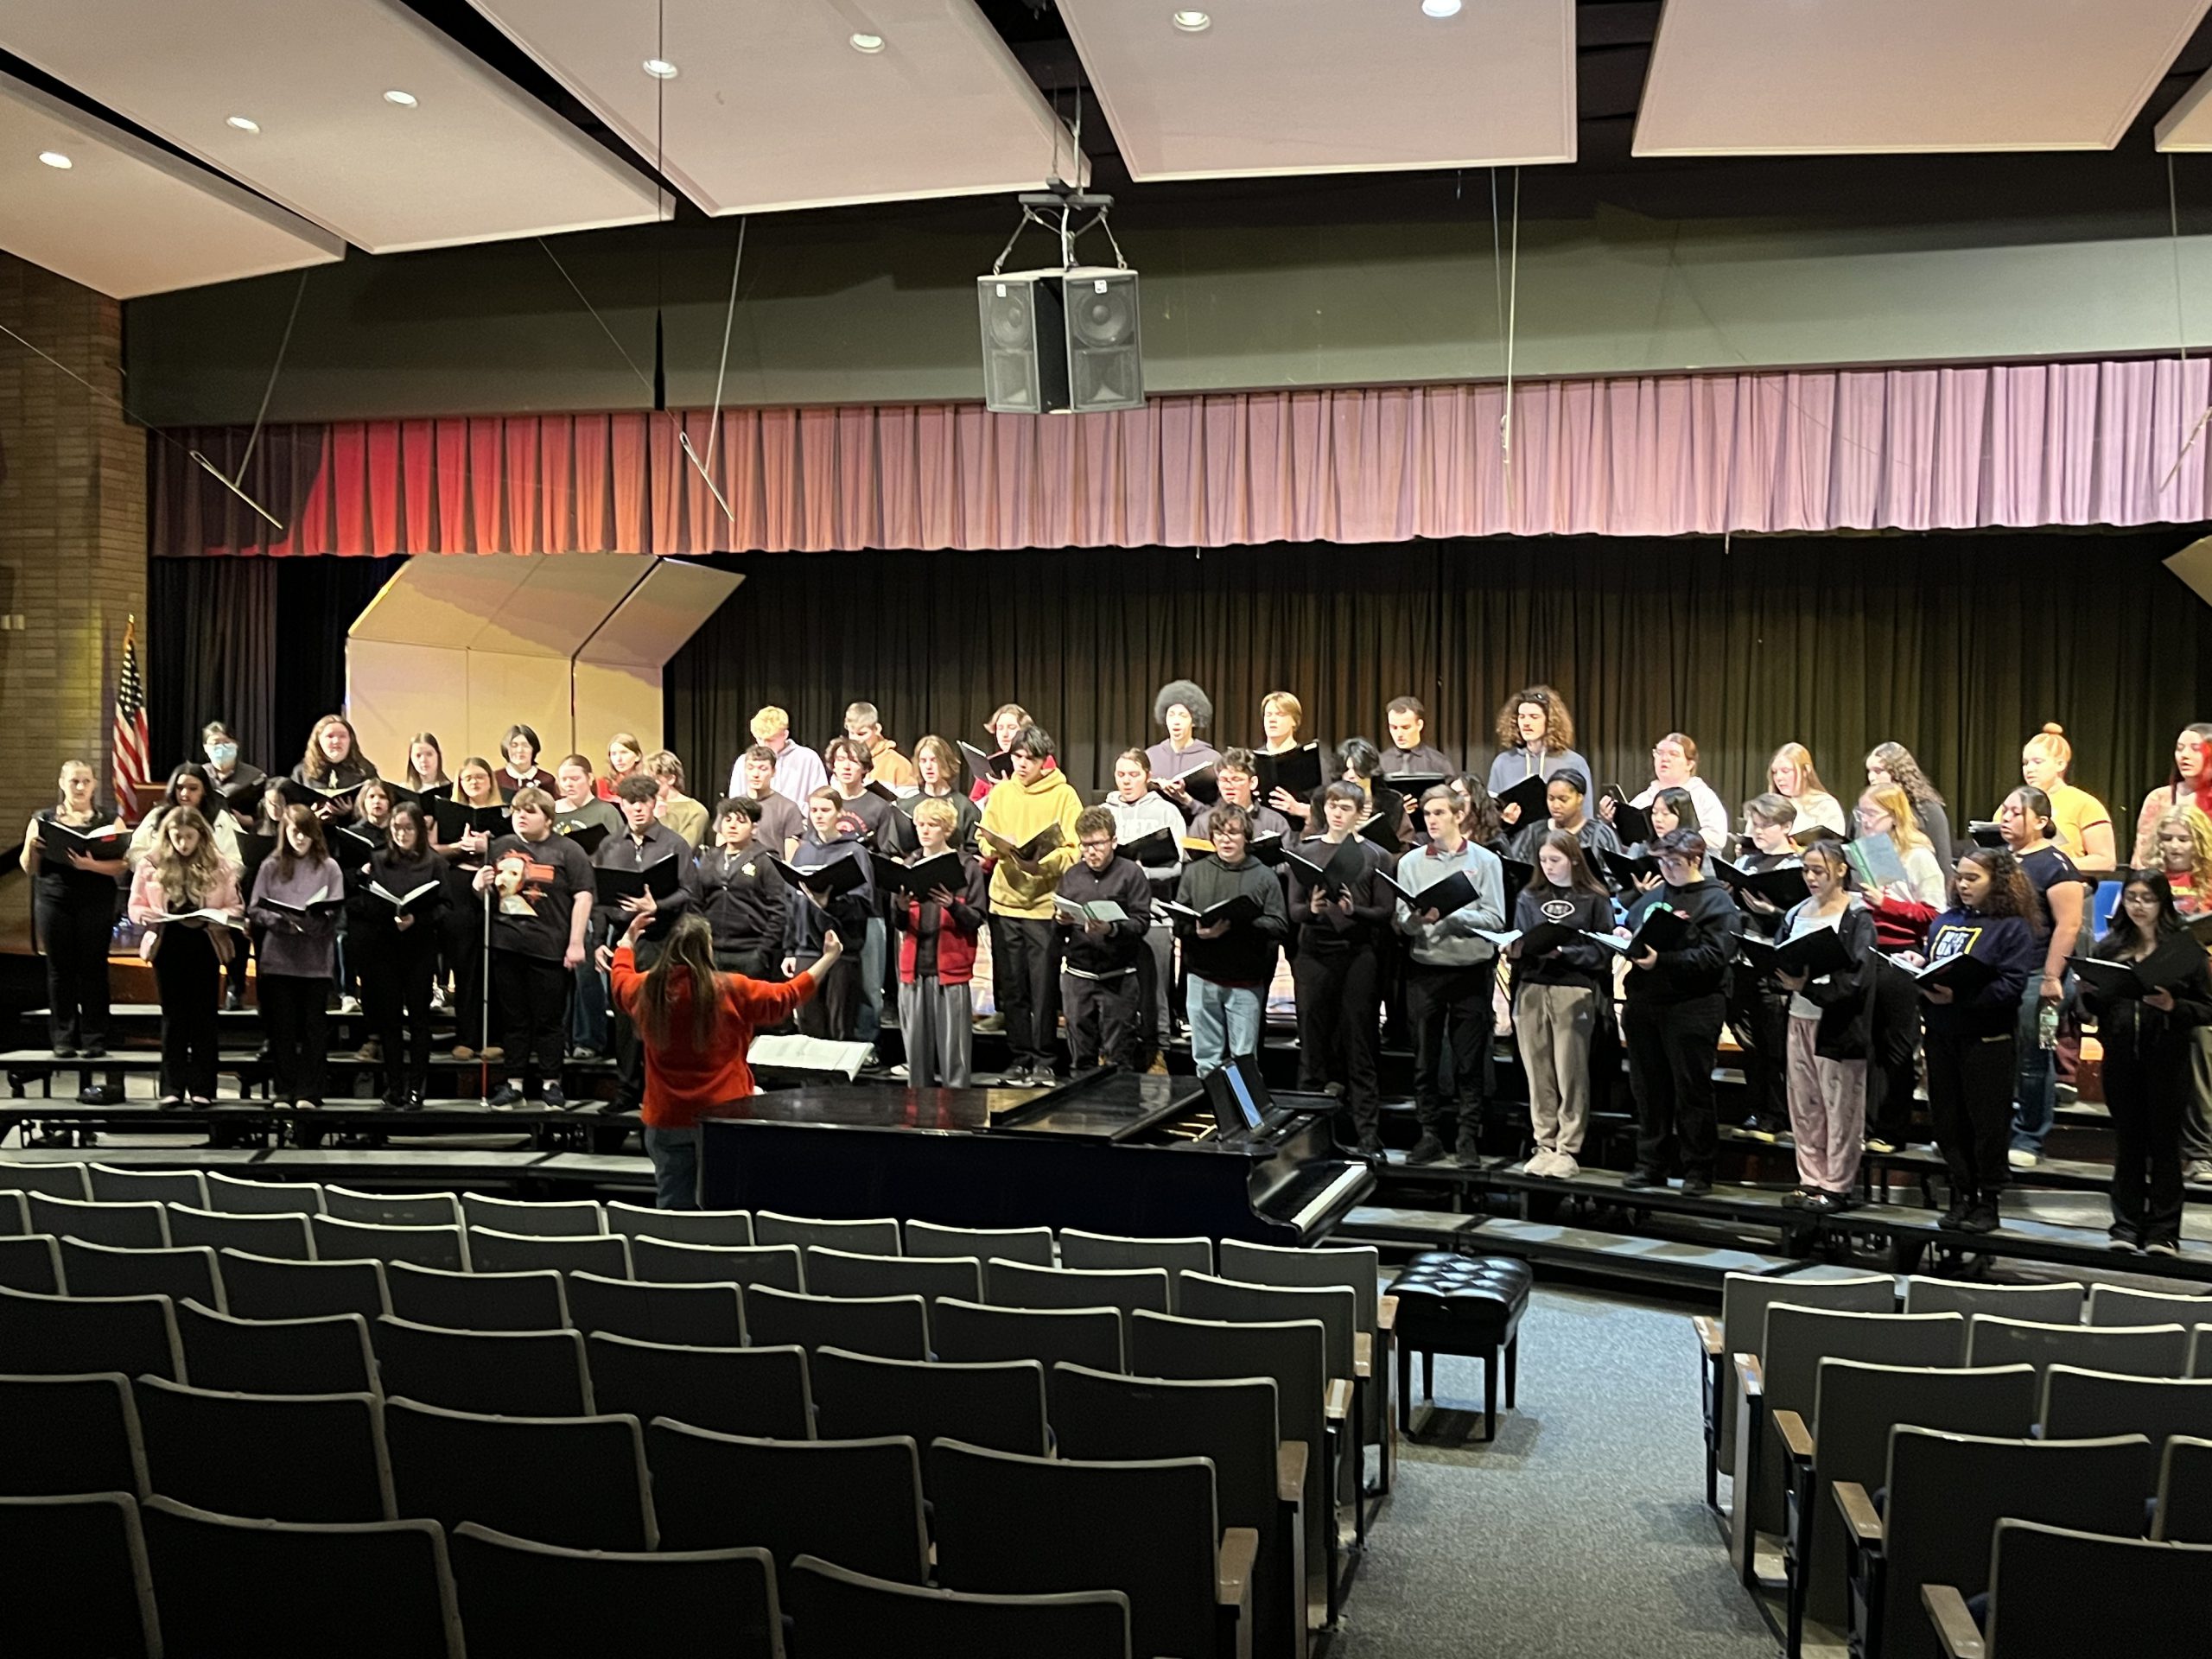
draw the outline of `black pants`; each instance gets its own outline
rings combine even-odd
[[[561,1081],[567,1026],[567,1001],[573,976],[559,957],[543,958],[495,948],[492,960],[495,1004],[500,1017],[505,1068],[510,1077],[519,1077],[527,1088]]]
[[[1684,1174],[1711,1178],[1716,1158],[1717,1128],[1713,1070],[1726,1008],[1726,997],[1719,993],[1681,1001],[1629,1000],[1623,1007],[1623,1028],[1637,1112],[1637,1163],[1643,1172],[1663,1173],[1669,1166],[1669,1138],[1677,1142]]]
[[[111,893],[36,901],[35,926],[45,958],[52,1043],[55,1046],[83,1047],[106,1043],[110,1011],[108,950],[114,922],[113,897]]]
[[[212,1098],[215,1094],[221,968],[206,931],[196,927],[172,926],[163,929],[153,965],[162,1012],[162,1095],[165,1096]]]
[[[1745,971],[1735,977],[1728,1001],[1727,1022],[1735,1033],[1742,1051],[1746,1096],[1751,1115],[1772,1126],[1788,1123],[1787,1077],[1788,994],[1767,979]]]
[[[2112,1198],[2116,1234],[2124,1230],[2141,1243],[2178,1240],[2183,1199],[2182,1130],[2191,1095],[2190,1064],[2193,1032],[2182,1032],[2157,1041],[2146,1054],[2136,1055],[2122,1039],[2106,1046],[2102,1071],[2106,1103],[2114,1128],[2115,1154]]]
[[[1405,995],[1414,1044],[1416,1106],[1422,1131],[1441,1136],[1454,1117],[1453,1101],[1446,1096],[1442,1070],[1446,1047],[1449,1046],[1457,1126],[1463,1134],[1478,1130],[1491,1083],[1492,964],[1488,961],[1464,967],[1435,967],[1408,960],[1405,970]]]
[[[1378,1120],[1376,1058],[1378,963],[1376,951],[1364,944],[1327,949],[1309,942],[1293,964],[1300,1046],[1300,1089],[1317,1093],[1331,1083],[1338,1083],[1357,1131],[1363,1135],[1375,1129]]]
[[[840,957],[826,975],[820,978],[814,996],[800,1005],[797,1015],[798,1027],[803,1035],[841,1041],[855,1040],[861,993],[859,948],[856,944]],[[802,957],[796,959],[802,972],[812,965],[819,957]]]
[[[990,919],[994,958],[994,989],[997,1011],[1003,1016],[1011,1058],[1016,1063],[1051,1065],[1057,1042],[1061,942],[1058,925],[1051,921],[993,915]]]
[[[430,999],[439,944],[434,926],[419,922],[403,932],[387,928],[355,934],[365,1012],[382,1046],[387,1096],[406,1088],[426,1088],[430,1035]]]
[[[462,884],[449,888],[449,901],[441,914],[439,934],[442,956],[452,972],[454,989],[452,1008],[455,1017],[455,1045],[478,1049],[501,1039],[502,1026],[496,1014],[487,1025],[485,1016],[487,989],[484,973],[485,912],[484,897]]]
[[[1071,1071],[1081,1071],[1097,1064],[1136,1067],[1140,982],[1134,969],[1114,979],[1089,979],[1068,971],[1062,976],[1062,991],[1066,1014]]]
[[[264,970],[258,977],[258,1003],[270,1049],[270,1078],[275,1099],[321,1103],[324,1096],[328,1047],[327,1007],[333,982],[328,976],[306,977],[273,974]]]
[[[1964,1036],[1929,1030],[1924,1043],[1931,1112],[1937,1144],[1949,1173],[1955,1202],[1995,1201],[2006,1185],[2017,1038],[2012,1030],[1987,1037]]]
[[[1903,973],[1888,970],[1877,963],[1874,979],[1866,1121],[1869,1135],[1902,1146],[1907,1141],[1915,1106],[1916,1058],[1920,1038],[1919,998],[1912,982]]]

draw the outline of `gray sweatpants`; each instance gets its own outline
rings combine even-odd
[[[971,990],[969,983],[945,984],[932,975],[912,982],[901,982],[899,989],[899,1013],[907,1059],[910,1087],[966,1087],[970,1085],[973,1019]]]

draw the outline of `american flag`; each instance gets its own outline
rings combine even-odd
[[[118,811],[125,823],[135,823],[155,793],[149,777],[149,739],[136,642],[136,616],[128,620],[116,699],[111,741],[111,775]]]

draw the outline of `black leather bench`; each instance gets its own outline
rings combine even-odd
[[[1504,1405],[1510,1410],[1516,1402],[1518,1328],[1534,1282],[1529,1264],[1517,1259],[1430,1252],[1416,1256],[1389,1287],[1389,1294],[1396,1299],[1395,1334],[1399,1428],[1410,1433],[1412,1408],[1411,1361],[1416,1351],[1422,1359],[1423,1394],[1434,1404],[1433,1363],[1436,1353],[1483,1358],[1484,1371],[1484,1440],[1495,1439],[1498,1363],[1502,1353],[1504,1363]]]

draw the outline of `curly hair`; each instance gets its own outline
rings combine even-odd
[[[1877,744],[1866,756],[1866,766],[1881,768],[1902,789],[1915,805],[1944,805],[1944,798],[1923,772],[1912,753],[1900,743],[1886,741]]]
[[[1973,862],[1983,870],[1991,882],[1987,899],[1979,907],[1982,914],[1996,917],[2019,916],[2039,932],[2044,928],[2042,904],[2018,860],[2009,849],[1975,847],[1961,855],[1959,863]],[[1950,886],[1952,903],[1960,904],[1955,873]]]
[[[2188,835],[2190,850],[2189,867],[2192,901],[2200,906],[2212,903],[2212,818],[2193,806],[2180,806],[2170,810],[2159,817],[2154,828],[2154,837],[2163,837],[2177,824]]]
[[[1518,727],[1518,709],[1524,703],[1535,703],[1543,709],[1547,718],[1542,744],[1547,753],[1561,753],[1573,748],[1574,728],[1572,715],[1561,695],[1548,685],[1537,684],[1518,690],[1502,704],[1496,717],[1495,734],[1499,749],[1510,752],[1522,747]]]

